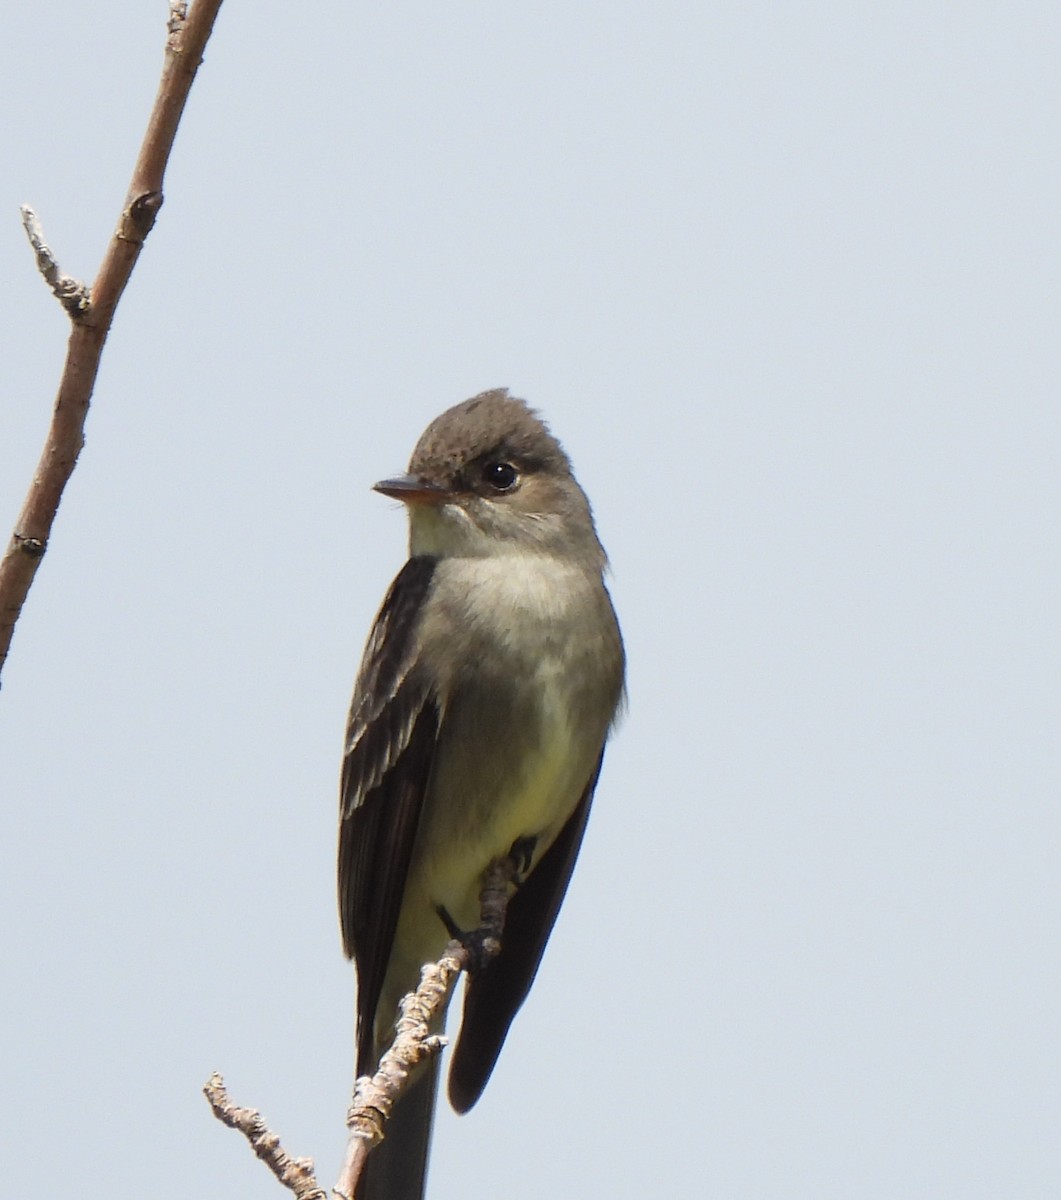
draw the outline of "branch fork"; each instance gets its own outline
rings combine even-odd
[[[460,974],[471,967],[483,966],[499,953],[507,903],[520,877],[517,862],[510,856],[495,861],[484,875],[480,899],[480,926],[469,938],[450,940],[439,961],[423,966],[419,987],[402,998],[395,1039],[372,1076],[360,1076],[355,1082],[351,1106],[347,1113],[348,1141],[339,1179],[332,1191],[337,1200],[355,1200],[357,1187],[371,1149],[384,1139],[387,1120],[417,1065],[441,1052],[446,1044],[445,1037],[429,1031],[442,1012]],[[312,1160],[288,1156],[256,1110],[238,1108],[229,1100],[220,1076],[215,1073],[203,1089],[218,1119],[241,1131],[281,1184],[293,1192],[299,1200],[317,1200],[324,1195],[315,1176]]]

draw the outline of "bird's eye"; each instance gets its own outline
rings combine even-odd
[[[519,476],[518,471],[511,463],[499,461],[492,461],[485,465],[482,472],[482,478],[484,482],[497,491],[504,492],[512,490],[518,482]]]

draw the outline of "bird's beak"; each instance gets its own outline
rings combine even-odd
[[[453,499],[453,491],[415,476],[407,475],[380,481],[373,485],[373,490],[390,497],[411,505],[439,506]]]

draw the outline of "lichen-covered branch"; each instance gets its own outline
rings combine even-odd
[[[415,1066],[442,1050],[447,1039],[430,1032],[436,1018],[444,1012],[448,997],[461,973],[473,963],[469,943],[477,946],[476,966],[483,966],[500,952],[505,915],[512,889],[519,876],[517,863],[509,856],[494,862],[485,874],[480,897],[480,927],[466,942],[454,939],[446,947],[439,961],[424,966],[418,988],[403,998],[394,1041],[381,1059],[376,1074],[356,1079],[352,1102],[347,1114],[348,1140],[343,1165],[333,1193],[340,1200],[354,1200],[368,1154],[385,1137],[386,1123]],[[294,1159],[281,1149],[278,1137],[267,1129],[256,1110],[235,1108],[224,1091],[220,1076],[213,1075],[204,1090],[218,1118],[242,1132],[279,1181],[301,1200],[317,1200],[318,1186],[310,1159]],[[215,1094],[223,1095],[226,1107],[215,1104]],[[244,1120],[229,1119],[232,1113],[247,1114]],[[291,1170],[291,1163],[299,1166],[299,1172]]]
[[[47,544],[57,509],[84,442],[84,426],[102,352],[119,301],[163,200],[163,180],[179,121],[222,0],[194,0],[190,8],[181,0],[170,0],[167,37],[161,81],[124,205],[95,280],[90,288],[61,272],[55,255],[47,245],[35,214],[24,206],[23,221],[40,270],[71,318],[72,328],[47,440],[9,543],[0,562],[0,670],[6,658],[14,629]]]
[[[280,1183],[292,1191],[298,1200],[327,1200],[326,1192],[322,1189],[316,1179],[313,1161],[307,1158],[292,1158],[281,1147],[279,1137],[268,1128],[258,1110],[236,1106],[229,1097],[221,1075],[215,1071],[203,1089],[215,1116],[225,1124],[242,1132],[259,1158],[268,1166]]]

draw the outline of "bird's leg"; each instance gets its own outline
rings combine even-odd
[[[513,888],[518,888],[530,867],[537,838],[523,837],[515,841],[508,855],[491,863],[483,877],[483,886],[480,893],[481,915],[479,928],[471,931],[462,930],[444,905],[436,905],[436,912],[452,939],[460,944],[467,958],[466,969],[471,975],[481,971],[500,953],[506,908]]]
[[[459,941],[463,944],[467,935],[456,923],[444,905],[440,904],[436,906],[436,912],[450,936],[454,940]]]

